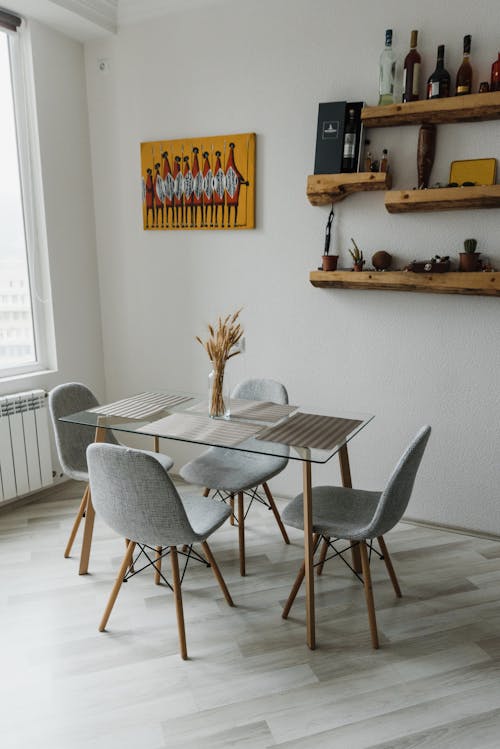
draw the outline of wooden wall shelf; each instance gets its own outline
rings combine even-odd
[[[385,197],[385,207],[389,213],[401,213],[427,211],[457,210],[475,208],[500,208],[500,185],[491,185],[489,186],[482,186],[417,190],[387,191]]]
[[[441,124],[463,122],[473,122],[500,119],[500,92],[491,92],[480,94],[471,94],[463,96],[403,103],[384,106],[363,107],[361,114],[362,121],[366,128],[377,127],[386,127],[430,123]]]
[[[407,291],[420,292],[454,294],[496,296],[500,296],[500,272],[477,272],[471,273],[459,272],[437,273],[418,273],[402,271],[372,271],[354,272],[347,269],[337,271],[311,271],[310,276],[310,283],[315,287]]]
[[[315,206],[329,205],[342,200],[354,193],[368,191],[381,191],[390,189],[392,183],[390,174],[377,172],[359,172],[351,173],[316,175],[310,175],[307,179],[307,196],[311,204]]]

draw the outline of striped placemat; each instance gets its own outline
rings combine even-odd
[[[293,446],[330,450],[342,444],[346,438],[363,421],[305,413],[300,413],[292,416],[282,424],[265,429],[259,433],[256,439],[281,443]]]
[[[172,414],[135,430],[141,432],[167,438],[171,437],[206,443],[219,446],[234,446],[259,432],[262,427],[255,424],[250,424],[220,419],[213,419],[207,416],[184,412]]]
[[[277,404],[272,402],[230,398],[229,403],[230,416],[248,420],[252,420],[270,423],[276,423],[297,409],[299,407],[286,404]],[[189,412],[201,412],[206,413],[208,409],[207,402],[205,401],[189,408]]]
[[[124,399],[102,406],[98,406],[88,410],[104,415],[130,418],[135,419],[143,419],[155,413],[194,399],[192,397],[180,395],[171,395],[163,393],[151,392],[146,392],[135,396]]]

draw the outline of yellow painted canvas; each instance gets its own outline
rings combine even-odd
[[[146,142],[141,144],[142,199],[144,230],[252,229],[255,225],[255,133]]]

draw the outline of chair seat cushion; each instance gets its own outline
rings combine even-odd
[[[313,532],[334,538],[360,540],[366,538],[366,532],[372,521],[378,505],[381,494],[380,492],[329,486],[319,486],[312,489]],[[282,520],[286,524],[299,529],[303,529],[303,494],[299,494],[287,505],[282,514]]]
[[[180,496],[188,518],[193,530],[198,537],[198,540],[202,541],[209,537],[216,529],[220,527],[231,514],[231,510],[225,503],[209,498],[200,497],[200,495]]]
[[[287,457],[282,458],[262,455],[254,453],[214,447],[205,451],[202,455],[183,466],[180,472],[180,476],[189,483],[234,493],[255,487],[269,480],[283,470],[287,464]]]
[[[143,450],[143,452],[152,456],[159,461],[165,470],[169,471],[175,463],[169,456],[151,451]],[[66,468],[65,472],[68,477],[74,480],[88,483],[89,480],[88,471],[72,469]]]

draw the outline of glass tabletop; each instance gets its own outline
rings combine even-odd
[[[328,409],[313,413],[299,407],[239,399],[230,401],[231,415],[219,418],[209,418],[207,398],[197,394],[174,391],[155,391],[141,394],[109,404],[61,417],[64,422],[128,433],[247,452],[275,457],[282,457],[314,463],[325,463],[366,426],[373,419],[373,415],[333,412]]]

